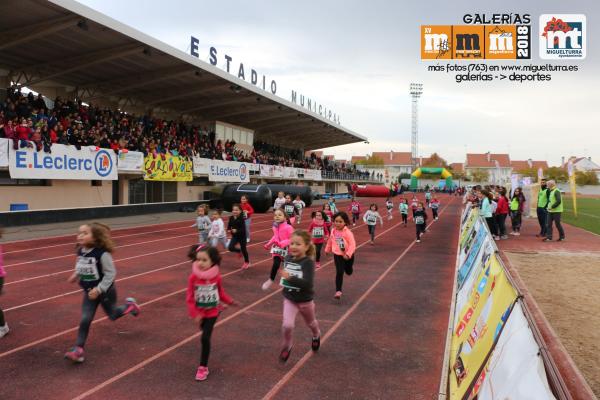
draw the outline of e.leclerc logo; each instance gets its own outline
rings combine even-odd
[[[28,153],[25,151],[17,151],[15,163],[16,168],[31,169],[37,169],[73,171],[92,171],[93,168],[100,177],[107,177],[112,171],[113,163],[109,153],[105,150],[101,150],[96,153],[94,161],[90,159],[81,157],[72,157],[67,154],[55,156],[51,154],[42,155],[37,152],[32,152],[32,159],[28,161]]]
[[[109,153],[105,150],[99,150],[95,157],[94,164],[95,171],[100,177],[105,177],[111,173],[113,165],[113,163]]]

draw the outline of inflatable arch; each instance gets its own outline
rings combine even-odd
[[[418,187],[418,180],[422,174],[440,174],[442,178],[446,180],[446,187],[451,189],[453,185],[452,180],[452,176],[450,172],[444,168],[428,168],[424,167],[422,168],[417,168],[411,175],[411,180],[410,189],[415,191]]]

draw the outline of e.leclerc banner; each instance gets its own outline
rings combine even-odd
[[[118,180],[116,154],[111,149],[100,149],[94,146],[84,146],[79,150],[74,146],[68,146],[54,143],[51,147],[52,152],[37,151],[33,148],[24,148],[15,150],[12,146],[9,146],[9,171],[12,179],[53,179],[78,180]]]
[[[193,181],[193,163],[185,158],[180,156],[174,156],[170,154],[156,155],[148,154],[144,160],[144,169],[145,171],[144,180],[151,181]]]
[[[210,160],[209,165],[209,181],[217,182],[249,183],[249,178],[248,167],[246,163],[230,161]]]

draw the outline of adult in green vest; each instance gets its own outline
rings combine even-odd
[[[537,205],[537,216],[540,227],[540,233],[536,236],[546,238],[547,222],[547,211],[548,197],[549,193],[547,187],[546,179],[541,179],[540,184],[540,191],[538,192]]]
[[[548,214],[547,219],[547,223],[546,238],[543,240],[547,242],[552,241],[553,231],[553,222],[554,222],[559,233],[559,237],[558,241],[565,241],[565,234],[561,222],[561,217],[563,210],[563,203],[561,197],[560,190],[557,188],[554,180],[550,180],[547,182],[548,192],[549,190],[547,209]]]

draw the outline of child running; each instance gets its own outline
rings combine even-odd
[[[298,214],[297,220],[297,224],[300,224],[303,212],[303,209],[307,207],[306,206],[305,202],[301,199],[300,195],[296,195],[296,197],[293,203],[297,211],[297,216]]]
[[[282,349],[279,357],[281,362],[287,362],[292,349],[292,340],[296,317],[299,312],[312,333],[311,347],[314,352],[318,351],[320,346],[320,328],[315,314],[314,293],[314,281],[315,267],[313,259],[316,251],[308,233],[302,230],[297,230],[292,234],[289,249],[289,254],[285,258],[284,267],[281,273],[281,282],[283,298]]]
[[[246,234],[246,242],[249,243],[250,241],[250,236],[251,218],[254,212],[253,208],[249,201],[248,197],[245,195],[241,195],[241,206],[245,224]]]
[[[415,212],[414,217],[416,228],[416,242],[420,244],[420,239],[422,234],[426,232],[427,215],[426,211],[422,202],[418,202],[417,208]]]
[[[209,230],[210,230],[211,220],[207,214],[207,210],[205,205],[199,205],[197,208],[197,215],[196,222],[191,226],[197,228],[199,236],[198,237],[198,243],[203,244],[207,242]]]
[[[337,214],[338,212],[338,210],[335,202],[335,198],[331,197],[328,201],[329,207],[331,211],[333,214]]]
[[[0,338],[1,338],[8,334],[9,330],[8,324],[6,323],[3,311],[0,307]],[[1,245],[0,248],[0,296],[2,293],[2,291],[6,274],[4,267],[3,260],[3,255]],[[3,231],[0,228],[0,237],[1,239]]]
[[[354,197],[352,197],[350,205],[348,206],[348,210],[352,215],[352,225],[355,226],[357,220],[358,221],[360,217],[361,208],[360,203],[356,201]]]
[[[286,195],[285,198],[285,202],[282,207],[287,219],[288,219],[291,225],[293,225],[296,221],[296,217],[299,213],[298,210],[293,203],[290,195]]]
[[[129,313],[135,316],[139,315],[140,309],[134,298],[126,298],[126,304],[116,307],[117,297],[115,285],[116,270],[111,254],[114,249],[108,226],[95,222],[80,226],[77,238],[77,258],[75,272],[68,278],[68,282],[73,283],[78,280],[83,292],[82,314],[75,346],[65,353],[64,357],[74,362],[81,363],[85,360],[84,348],[90,327],[99,304],[103,308],[109,319],[113,321]]]
[[[323,211],[314,211],[312,214],[312,219],[311,223],[308,228],[308,232],[309,232],[312,238],[312,242],[315,247],[316,267],[317,269],[321,268],[320,260],[322,247],[325,240],[325,238],[329,236],[329,229],[325,221]]]
[[[400,200],[399,209],[404,227],[407,227],[408,217],[408,201],[404,198]]]
[[[186,299],[189,315],[202,331],[200,365],[197,370],[195,380],[200,381],[206,380],[209,373],[207,366],[210,353],[212,331],[220,313],[224,308],[222,304],[237,305],[233,300],[223,289],[219,266],[221,262],[221,257],[217,249],[204,245],[192,247],[187,255],[193,260],[192,267],[192,272],[189,276]]]
[[[392,216],[393,208],[393,202],[389,196],[386,200],[386,206],[388,218],[386,219],[390,220],[394,217]]]
[[[229,243],[228,250],[231,252],[238,253],[239,255],[244,257],[244,262],[241,268],[245,269],[249,268],[249,258],[246,246],[247,244],[245,223],[243,218],[241,205],[236,203],[232,207],[232,215],[229,219],[227,230],[231,235],[231,239]],[[240,249],[236,249],[236,244],[239,243]]]
[[[412,217],[414,222],[415,216],[415,214],[418,207],[419,202],[415,194],[413,197],[411,201]]]
[[[341,299],[344,273],[350,276],[353,272],[354,254],[356,247],[354,236],[350,229],[346,226],[350,224],[348,216],[345,212],[339,212],[333,217],[334,227],[329,237],[325,250],[326,254],[330,252],[334,252],[334,261],[336,268],[336,292],[334,296],[335,299]]]
[[[285,196],[284,192],[280,191],[279,193],[278,191],[278,196],[275,200],[273,207],[274,210],[281,208],[285,202]]]
[[[331,228],[333,221],[333,214],[330,207],[328,203],[323,204],[323,216],[327,227],[331,232]]]
[[[209,231],[208,236],[209,243],[211,247],[217,247],[220,242],[223,245],[224,249],[227,249],[227,237],[225,231],[224,223],[221,218],[221,210],[214,210],[211,215],[212,219],[211,226]]]
[[[269,279],[264,282],[261,289],[265,291],[271,287],[275,279],[282,260],[284,259],[287,254],[291,236],[294,230],[292,226],[288,222],[284,213],[281,209],[274,210],[273,234],[272,238],[264,245],[265,249],[270,250],[273,260],[272,266]]]
[[[440,202],[435,195],[433,195],[430,201],[429,206],[430,207],[432,211],[432,215],[434,219],[434,220],[438,220],[438,214],[440,203]]]
[[[371,239],[371,245],[374,245],[375,230],[377,223],[378,218],[383,228],[383,220],[378,212],[378,208],[377,204],[373,203],[369,206],[369,210],[365,213],[363,217],[363,221],[367,224],[368,229]]]

